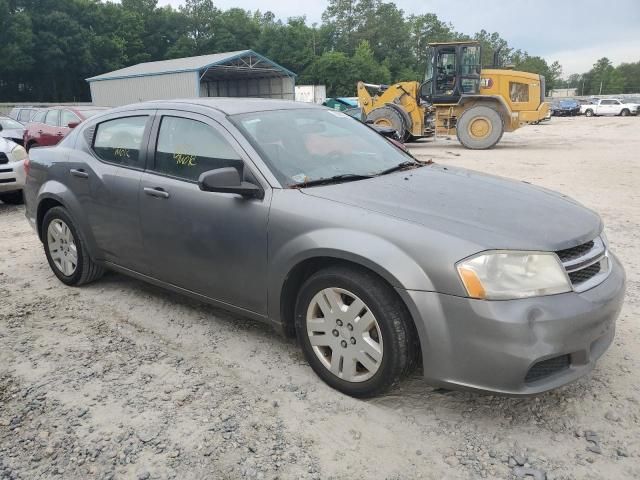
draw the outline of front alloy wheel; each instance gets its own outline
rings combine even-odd
[[[419,356],[419,343],[413,321],[406,307],[394,289],[374,273],[355,265],[334,265],[318,271],[310,276],[300,288],[295,307],[295,325],[297,337],[307,360],[317,375],[332,387],[348,395],[356,397],[371,397],[385,392],[413,369]]]
[[[331,373],[348,382],[363,382],[373,377],[380,367],[383,355],[383,342],[379,324],[371,311],[359,297],[353,293],[341,288],[326,288],[316,294],[311,301],[307,310],[306,325],[310,343],[317,358]]]

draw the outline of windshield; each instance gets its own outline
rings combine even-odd
[[[343,113],[331,110],[330,109],[293,109],[261,112],[230,116],[235,125],[245,134],[283,186],[289,186],[347,175],[367,176],[379,173],[413,159],[393,144],[367,126]]]
[[[0,118],[0,127],[1,125],[3,129],[23,129],[24,127],[22,124],[12,119],[8,118]]]

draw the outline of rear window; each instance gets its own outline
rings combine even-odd
[[[110,120],[100,123],[97,127],[94,139],[93,149],[97,156],[104,161],[130,167],[139,168],[143,167],[140,157],[141,145],[148,116],[134,116]]]
[[[524,83],[516,82],[509,82],[510,89],[509,87],[510,93],[510,98],[512,102],[529,102],[529,85]]]

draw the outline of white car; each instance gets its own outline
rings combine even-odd
[[[27,152],[22,146],[10,140],[0,137],[0,201],[9,204],[20,204],[23,200],[23,196],[22,192],[25,182],[25,159],[27,159]]]
[[[626,103],[622,100],[618,99],[597,99],[594,103],[581,105],[581,109],[580,113],[586,116],[617,115],[622,116],[637,115],[639,106],[635,104]]]

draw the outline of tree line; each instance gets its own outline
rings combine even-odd
[[[188,0],[177,9],[157,6],[157,0],[121,0],[120,4],[99,0],[0,0],[0,101],[42,102],[85,101],[90,99],[86,78],[142,62],[247,49],[253,49],[298,74],[297,84],[325,84],[329,95],[354,96],[356,82],[388,83],[400,80],[424,80],[426,45],[431,42],[474,39],[482,43],[484,65],[492,64],[492,53],[498,49],[501,61],[518,69],[546,75],[548,88],[563,86],[560,80],[562,69],[558,62],[548,63],[542,58],[512,47],[496,32],[481,31],[471,34],[456,31],[451,23],[441,20],[433,13],[408,15],[393,3],[380,0],[330,0],[319,24],[308,25],[305,17],[292,17],[283,22],[271,12],[251,11],[235,8],[224,10],[217,8],[212,0]]]

